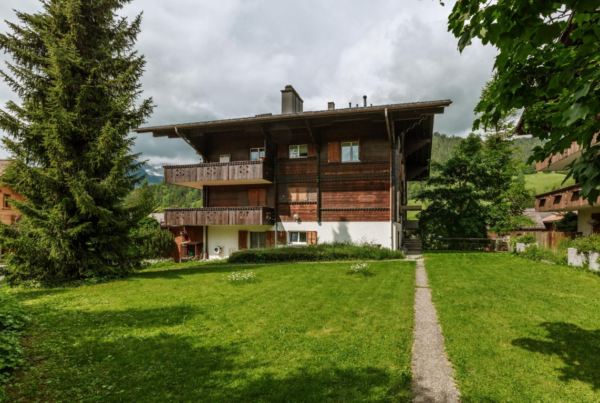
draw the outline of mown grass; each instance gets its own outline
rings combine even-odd
[[[410,365],[413,321],[414,267],[413,262],[379,262],[370,264],[373,276],[347,276],[349,263],[253,266],[255,281],[248,284],[233,284],[223,280],[226,275],[249,267],[208,265],[201,268],[142,273],[128,279],[104,284],[67,288],[32,290],[6,290],[22,301],[34,322],[27,330],[26,345],[30,363],[15,379],[9,391],[11,401],[160,402],[221,402],[410,401]]]
[[[426,266],[449,357],[454,366],[463,402],[600,402],[600,285],[600,277],[590,272],[569,267],[533,262],[510,254],[448,253],[426,255]]]
[[[552,172],[548,173],[540,172],[533,174],[525,175],[526,188],[534,190],[536,195],[575,184],[574,178],[571,178],[564,183],[563,182],[566,176],[565,174]]]

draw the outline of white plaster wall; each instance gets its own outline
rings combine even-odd
[[[350,241],[356,243],[364,241],[376,244],[380,244],[383,247],[392,249],[392,224],[389,222],[321,222],[323,223],[310,222],[302,223],[290,222],[278,223],[280,230],[289,231],[317,231],[318,242]]]
[[[592,221],[591,215],[596,213],[600,213],[600,207],[595,207],[591,208],[583,208],[578,211],[578,232],[582,232],[584,236],[592,234],[593,227],[590,223],[591,219]]]
[[[209,259],[227,258],[229,256],[230,252],[238,249],[238,234],[239,230],[263,232],[274,229],[274,226],[231,226],[228,225],[224,226],[209,226],[208,229],[207,243],[208,249]],[[213,251],[216,246],[222,246],[223,248],[222,252],[218,254]],[[248,237],[248,242],[250,242],[250,237]]]
[[[287,222],[278,224],[278,231],[317,231],[318,243],[340,241],[349,241],[357,243],[363,241],[381,245],[386,248],[391,248],[395,241],[392,237],[391,222],[324,222],[320,223],[312,222],[302,223]],[[207,240],[209,259],[227,258],[231,252],[238,249],[238,232],[241,230],[262,232],[275,230],[275,226],[209,226]],[[213,251],[216,246],[222,246],[223,250],[219,255]],[[403,232],[401,224],[394,224],[397,231]]]

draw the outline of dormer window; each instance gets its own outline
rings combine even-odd
[[[308,157],[308,146],[309,145],[306,144],[302,145],[293,145],[289,146],[289,158],[291,159]]]

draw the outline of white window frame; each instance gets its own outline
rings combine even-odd
[[[294,245],[308,245],[307,240],[307,232],[305,231],[293,231],[289,232],[289,244]],[[300,240],[301,238],[301,234],[304,234],[304,242],[300,241],[295,242],[292,241],[292,234],[298,234],[298,239]]]
[[[261,159],[261,152],[262,154],[263,160],[265,156],[266,156],[264,147],[256,147],[250,149],[250,161],[260,161]],[[257,160],[253,160],[252,157],[252,153],[253,151],[257,151],[258,153],[258,158]]]
[[[220,163],[227,163],[231,162],[231,155],[229,154],[225,154],[227,155],[220,155],[219,160]]]
[[[307,158],[308,156],[308,144],[300,144],[298,145],[290,145],[289,148],[289,158],[292,159],[303,158]],[[306,147],[306,155],[301,155],[300,150],[301,147]],[[292,150],[295,149],[297,154],[295,155],[297,156],[292,156]]]
[[[342,162],[360,162],[360,145],[359,141],[349,141],[347,142],[342,142],[341,145],[341,153],[340,157]],[[344,160],[344,145],[349,145],[350,149],[350,160]],[[353,151],[356,144],[357,151],[357,155],[354,155]]]

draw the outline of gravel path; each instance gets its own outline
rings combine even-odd
[[[413,401],[419,403],[431,402],[458,403],[460,394],[456,387],[453,376],[453,370],[444,350],[444,341],[435,308],[432,302],[431,291],[429,287],[423,259],[417,259],[415,305],[415,319],[414,342],[412,352],[412,370],[413,376],[412,385],[414,397]]]

